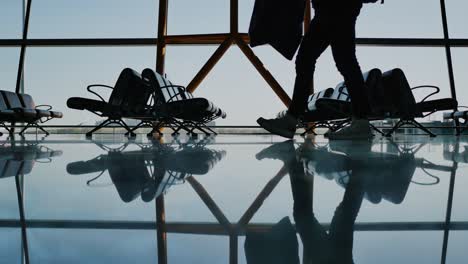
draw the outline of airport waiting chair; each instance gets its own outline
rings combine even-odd
[[[468,111],[458,111],[444,113],[443,115],[443,119],[446,120],[450,120],[457,121],[455,122],[459,125],[457,128],[457,136],[461,135],[464,132],[468,129]],[[463,120],[463,122],[460,121]]]
[[[151,92],[147,82],[143,79],[139,73],[129,68],[125,68],[120,74],[114,87],[101,84],[92,84],[87,87],[88,92],[98,97],[98,99],[93,99],[77,97],[72,97],[67,100],[67,106],[72,109],[79,110],[86,110],[98,116],[106,118],[107,119],[90,131],[86,133],[86,137],[91,137],[93,133],[101,129],[110,125],[117,125],[125,129],[130,136],[136,136],[123,119],[124,118],[132,118],[144,115],[152,107],[147,105]],[[107,100],[92,88],[97,87],[111,89],[111,94]]]
[[[19,94],[12,92],[1,90],[0,106],[0,110],[1,124],[11,135],[12,131],[3,122],[9,122],[13,123],[18,122],[23,122],[27,124],[19,133],[21,136],[28,128],[35,127],[42,131],[47,135],[49,134],[40,124],[44,123],[55,118],[63,118],[63,113],[56,111],[52,111],[52,106],[48,105],[36,105],[32,97],[28,94]]]
[[[440,91],[439,87],[431,85],[424,85],[413,87],[410,86],[404,72],[400,69],[397,68],[383,73],[382,78],[386,96],[390,99],[392,105],[391,108],[393,111],[389,113],[389,118],[398,118],[399,120],[390,131],[386,133],[387,137],[392,135],[396,130],[406,125],[409,125],[425,132],[432,137],[436,136],[435,134],[415,120],[418,118],[423,118],[433,114],[434,113],[440,111],[456,109],[458,104],[456,100],[451,98],[447,98],[428,100],[432,96],[437,95]],[[412,92],[417,89],[433,89],[434,91],[423,98],[420,102],[417,102]]]
[[[207,126],[208,123],[219,118],[226,118],[226,113],[221,109],[205,98],[195,97],[182,86],[175,85],[163,76],[149,69],[146,69],[144,78],[149,81],[155,92],[155,103],[160,111],[165,114],[166,120],[170,123],[166,124],[175,126],[173,135],[177,134],[181,129],[185,130],[189,133],[194,134],[196,129],[208,135],[217,133]]]

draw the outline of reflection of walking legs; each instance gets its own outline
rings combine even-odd
[[[326,263],[331,253],[330,241],[326,231],[317,220],[314,215],[313,210],[312,196],[313,194],[313,179],[309,179],[305,178],[304,168],[300,162],[295,162],[294,164],[290,164],[290,177],[292,193],[294,201],[294,211],[293,213],[296,225],[296,229],[303,243],[303,263]]]
[[[353,263],[353,255],[354,225],[363,200],[364,194],[362,183],[359,174],[358,169],[353,168],[353,173],[350,178],[350,180],[346,187],[345,193],[342,201],[336,210],[331,223],[329,235],[330,237],[331,245],[335,252],[333,255],[334,263],[343,263],[341,264]]]
[[[364,194],[359,168],[353,168],[353,173],[348,184],[342,201],[336,210],[331,224],[329,234],[320,224],[315,217],[313,211],[313,179],[306,178],[302,164],[298,160],[289,164],[291,185],[294,202],[294,216],[296,224],[296,228],[302,240],[304,249],[304,263],[331,263],[342,264],[353,263],[352,251],[353,247],[353,240],[354,224],[362,202]]]

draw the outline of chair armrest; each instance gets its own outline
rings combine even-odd
[[[162,89],[163,88],[177,88],[181,89],[185,92],[186,91],[186,87],[178,85],[174,85],[170,84],[172,85],[167,85],[159,87]]]
[[[184,93],[182,92],[178,92],[180,93],[177,93],[170,97],[166,102],[169,103],[175,101],[172,99],[174,99],[178,96]],[[178,101],[180,100],[175,100]]]
[[[431,93],[422,99],[421,102],[423,102],[432,96],[440,92],[440,88],[436,86],[430,85],[420,85],[422,86],[418,86],[411,88],[412,91],[418,89],[424,88],[435,89],[435,91]]]
[[[90,88],[95,87],[102,87],[110,89],[114,89],[115,88],[107,85],[97,84],[93,84],[88,86],[87,87],[87,91],[95,95],[99,98],[104,102],[106,102],[106,101],[103,97],[93,90]]]
[[[36,108],[37,109],[44,107],[47,109],[43,109],[48,111],[52,110],[53,107],[51,105],[47,105],[43,104],[41,105],[37,105]]]
[[[183,95],[182,94],[186,95],[188,99],[194,98],[193,97],[193,95],[189,92],[186,89],[186,87],[178,85],[165,85],[160,87],[161,89],[174,88],[178,88],[179,90],[179,92],[170,97],[167,101],[168,103],[173,101],[173,99],[179,95]]]

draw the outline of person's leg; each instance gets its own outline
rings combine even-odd
[[[331,46],[332,52],[337,68],[344,78],[347,89],[351,99],[352,111],[352,120],[351,125],[336,132],[332,132],[327,135],[331,139],[365,139],[373,137],[367,118],[370,112],[370,108],[369,104],[368,95],[362,72],[356,57],[355,28],[357,16],[359,15],[360,8],[351,8],[348,10],[342,10],[339,14],[335,14],[335,20],[334,29],[331,33]]]
[[[351,99],[353,117],[359,119],[366,118],[370,111],[367,92],[362,72],[356,56],[356,45],[355,28],[357,16],[359,15],[359,8],[355,10],[350,10],[338,18],[336,23],[335,28],[332,32],[332,36],[331,47],[333,56],[338,70],[344,78],[345,83]]]
[[[292,101],[287,112],[286,112],[284,116],[273,119],[258,118],[257,122],[261,127],[274,134],[289,138],[292,138],[295,134],[298,118],[303,115],[306,109],[309,93],[313,80],[313,73],[315,68],[315,64],[318,58],[329,45],[329,40],[328,33],[330,24],[320,16],[316,15],[312,21],[311,21],[309,30],[303,38],[298,54],[296,57],[296,77]]]
[[[296,75],[292,100],[288,110],[290,114],[297,118],[305,113],[308,99],[310,94],[310,89],[313,84],[313,78],[315,70],[316,61],[329,45],[330,43],[329,33],[331,26],[327,18],[318,13],[311,22],[308,32],[304,36],[296,58]]]
[[[332,263],[351,264],[353,263],[353,255],[354,225],[363,201],[365,192],[363,184],[362,173],[366,168],[359,168],[353,165],[352,170],[352,174],[346,188],[344,196],[342,201],[337,208],[333,217],[330,227],[329,236],[330,234],[330,239],[334,252],[335,262]]]

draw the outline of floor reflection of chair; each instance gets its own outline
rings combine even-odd
[[[166,192],[171,186],[183,183],[188,180],[194,175],[203,175],[208,173],[225,155],[225,151],[217,151],[196,145],[175,146],[163,144],[156,141],[149,145],[139,145],[140,150],[124,151],[128,146],[128,144],[114,148],[98,143],[97,145],[108,153],[104,154],[87,161],[79,161],[68,164],[67,169],[68,173],[76,175],[95,173],[99,174],[87,182],[88,185],[94,185],[96,180],[98,179],[107,171],[111,180],[117,191],[121,199],[125,202],[130,202],[141,196],[143,201],[148,202]]]

